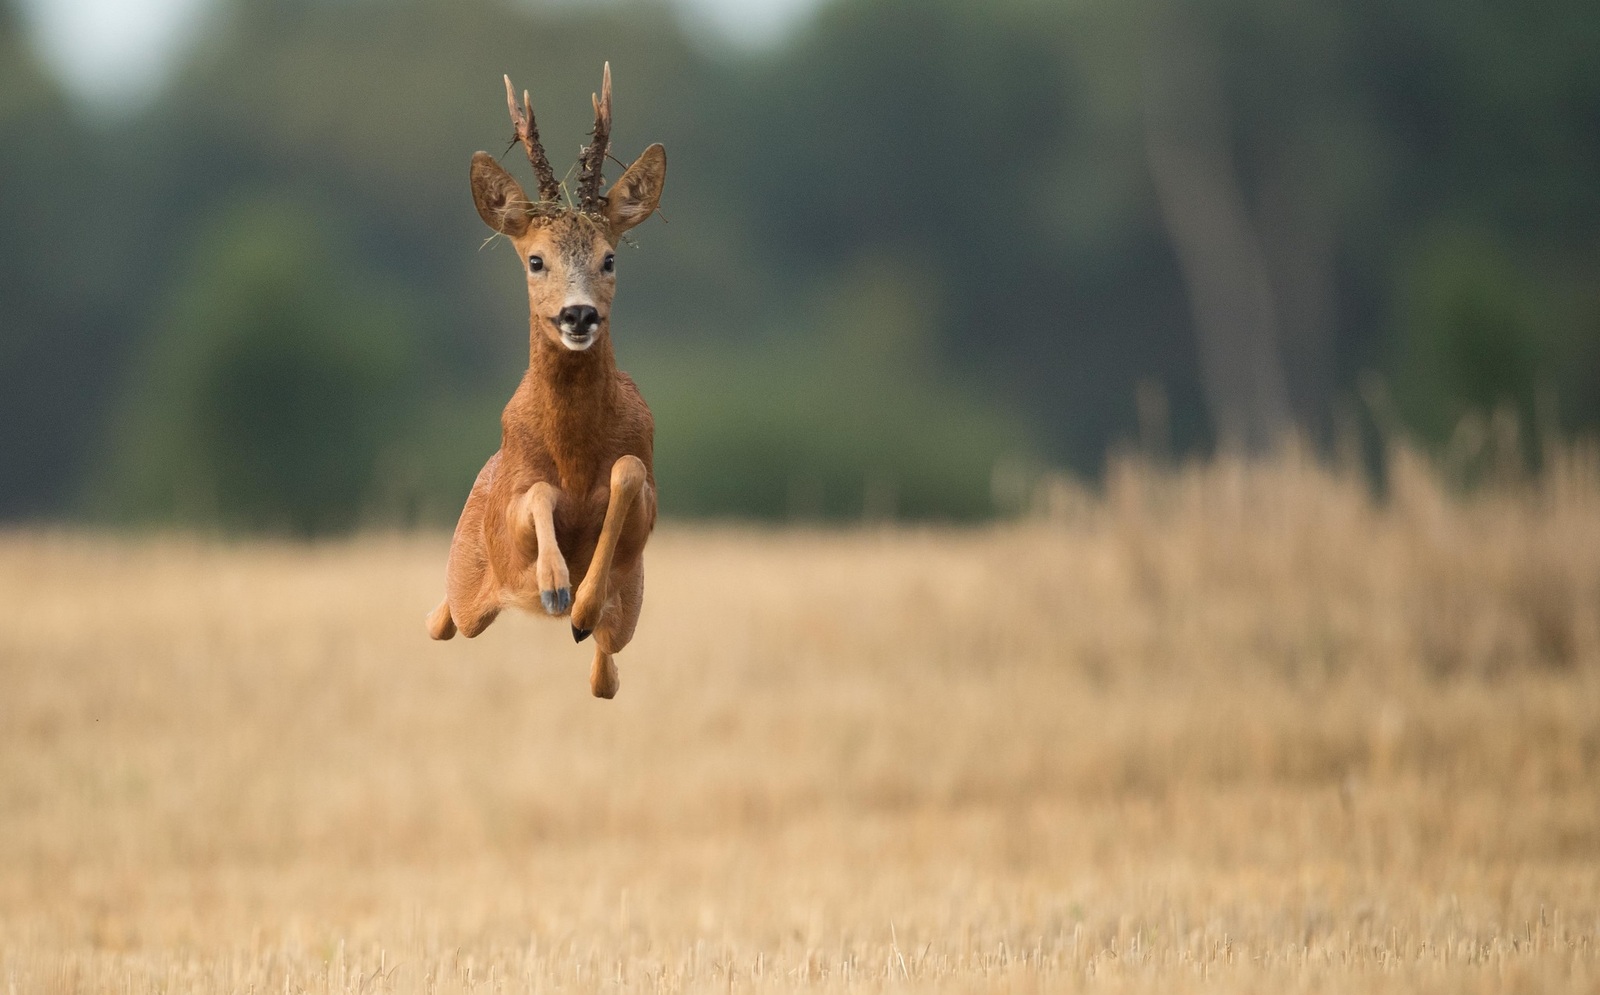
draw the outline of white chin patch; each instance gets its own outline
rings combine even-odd
[[[563,332],[560,337],[564,346],[573,351],[584,351],[590,348],[598,338],[597,334],[592,334],[580,339]]]

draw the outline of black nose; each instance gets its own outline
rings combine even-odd
[[[563,308],[559,314],[559,323],[562,329],[579,335],[588,335],[596,329],[600,321],[597,309],[589,305],[572,305]]]

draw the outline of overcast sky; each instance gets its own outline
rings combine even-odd
[[[193,39],[212,0],[21,0],[45,59],[59,72],[67,86],[83,100],[105,107],[136,105],[156,94],[176,59]],[[749,45],[769,44],[812,10],[821,0],[672,0],[690,16],[710,22],[732,41]],[[606,0],[561,0],[568,3],[602,2]]]

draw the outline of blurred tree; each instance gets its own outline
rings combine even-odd
[[[1234,158],[1229,110],[1214,49],[1203,28],[1168,14],[1179,23],[1161,25],[1146,55],[1145,144],[1149,167],[1165,223],[1184,278],[1200,359],[1200,369],[1218,441],[1224,447],[1258,454],[1271,450],[1293,427],[1283,363],[1279,317],[1264,241],[1247,205]]]
[[[931,278],[894,259],[869,259],[845,268],[815,294],[816,310],[791,316],[794,332],[778,340],[687,356],[646,352],[634,370],[657,416],[656,474],[664,502],[679,514],[722,514],[793,519],[980,518],[993,513],[992,480],[997,464],[1024,461],[1038,450],[1025,421],[1010,407],[953,382],[940,372],[930,339],[938,323],[931,311]]]
[[[227,209],[198,239],[187,272],[159,320],[117,421],[117,442],[97,491],[97,508],[112,518],[181,520],[305,535],[347,528],[378,500],[380,456],[406,436],[408,395],[415,391],[414,335],[391,291],[371,283],[329,237],[326,224],[297,205],[265,202]]]
[[[1531,424],[1537,394],[1558,398],[1568,427],[1597,428],[1600,365],[1595,364],[1600,307],[1594,276],[1600,265],[1600,70],[1592,55],[1600,41],[1600,9],[1578,0],[1550,0],[1517,9],[1477,1],[1465,6],[1417,0],[1401,6],[1369,10],[1352,31],[1373,77],[1365,89],[1372,119],[1382,128],[1382,147],[1392,163],[1388,221],[1392,322],[1384,349],[1398,399],[1415,427],[1440,440],[1462,414],[1508,405]]]
[[[36,60],[9,0],[0,0],[0,192],[0,359],[0,518],[41,515],[62,505],[69,496],[85,450],[98,423],[97,375],[110,364],[105,341],[119,332],[100,310],[105,300],[93,267],[103,257],[97,244],[104,218],[116,212],[116,202],[85,163],[93,144],[89,130],[70,114],[63,95]]]
[[[520,373],[526,346],[525,299],[513,264],[471,211],[464,174],[469,152],[508,140],[500,73],[529,88],[557,167],[564,170],[588,125],[587,98],[607,57],[616,71],[618,157],[660,139],[671,156],[664,211],[624,254],[616,317],[619,355],[658,406],[661,451],[686,469],[663,490],[668,513],[784,514],[803,507],[845,516],[892,503],[900,514],[978,514],[986,466],[1014,448],[1094,473],[1108,445],[1135,432],[1137,384],[1162,385],[1175,451],[1202,449],[1227,432],[1235,366],[1262,369],[1261,424],[1291,423],[1321,441],[1361,371],[1382,368],[1412,426],[1437,436],[1467,410],[1554,395],[1566,428],[1600,425],[1600,71],[1600,8],[1577,0],[1542,0],[1532,6],[1409,0],[1381,7],[1342,0],[1312,8],[1282,0],[1124,0],[1066,4],[1045,0],[833,0],[806,29],[770,52],[736,55],[689,33],[661,1],[584,5],[428,0],[226,0],[207,40],[152,111],[130,121],[79,123],[25,56],[4,63],[0,318],[0,413],[24,428],[1,441],[0,515],[59,506],[125,366],[155,377],[179,301],[243,299],[191,260],[249,191],[273,190],[306,219],[299,244],[319,244],[339,265],[292,279],[403,287],[418,376],[395,411],[416,428],[399,446],[345,439],[382,469],[333,489],[406,515],[449,516],[494,443],[494,415]],[[226,358],[224,325],[260,317],[243,305],[215,320],[182,355],[207,355],[207,377],[265,360]],[[303,497],[238,519],[295,528],[328,528]],[[1198,298],[1218,243],[1246,248],[1205,305]],[[1206,184],[1164,184],[1153,132],[1180,166],[1206,166]],[[230,417],[222,398],[189,386],[184,416]],[[1257,342],[1234,360],[1206,343]],[[899,459],[893,486],[866,475]],[[1179,72],[1201,64],[1205,87]]]
[[[1075,157],[1088,158],[1081,79],[1066,32],[1072,20],[1055,4],[1015,2],[976,6],[951,0],[848,0],[827,7],[806,33],[770,63],[743,92],[746,117],[764,136],[743,148],[741,183],[766,242],[764,264],[789,275],[788,292],[803,296],[815,288],[808,275],[856,259],[894,258],[934,275],[934,357],[973,397],[1007,398],[1027,415],[1047,456],[1088,470],[1097,466],[1109,438],[1131,422],[1133,385],[1144,377],[1167,381],[1187,415],[1195,377],[1184,358],[1193,351],[1168,319],[1183,298],[1159,280],[1173,272],[1152,216],[1132,219],[1119,213],[1113,228],[1064,233],[1063,215],[1076,208]],[[1111,242],[1102,253],[1084,243],[1097,236]],[[1128,294],[1135,281],[1150,293]]]

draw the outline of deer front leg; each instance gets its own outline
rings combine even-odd
[[[571,621],[575,640],[582,642],[598,624],[610,594],[611,572],[617,544],[647,480],[647,472],[641,460],[633,455],[620,457],[612,467],[608,503],[603,525],[591,563],[573,601]]]
[[[536,541],[535,578],[539,588],[541,605],[548,614],[558,616],[565,613],[572,604],[568,567],[557,543],[553,518],[554,509],[560,495],[559,489],[547,482],[538,481],[520,497],[512,511],[511,520],[519,530],[519,542],[531,527]]]

